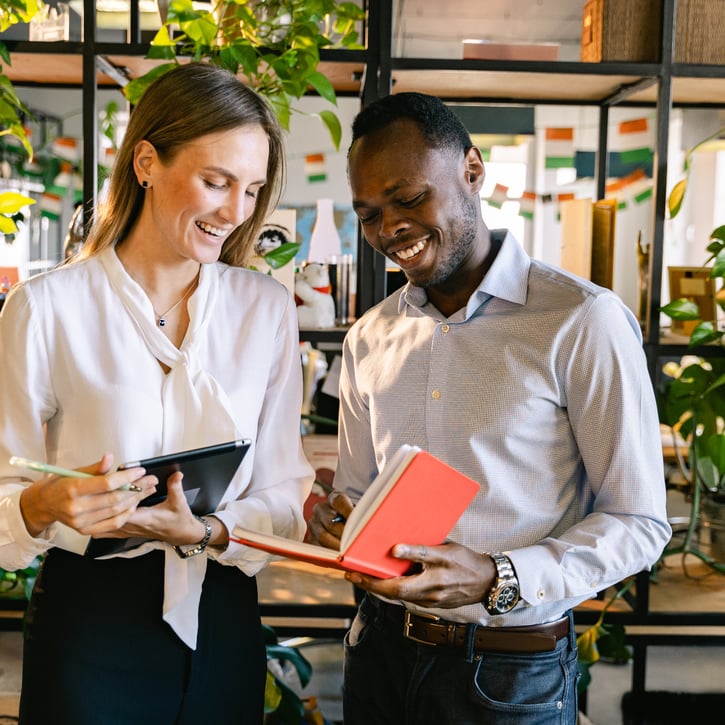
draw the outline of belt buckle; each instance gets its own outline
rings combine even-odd
[[[413,613],[406,608],[405,612],[403,632],[405,638],[418,643],[430,646],[436,646],[432,643],[418,638],[411,634],[411,630],[413,626],[411,620],[411,616],[413,615],[436,622],[442,621],[440,617],[436,615],[424,613],[419,613],[417,612]]]

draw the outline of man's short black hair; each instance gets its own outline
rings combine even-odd
[[[352,124],[352,142],[365,135],[384,128],[398,120],[409,119],[417,123],[429,144],[434,147],[455,151],[467,151],[472,145],[471,137],[456,115],[437,97],[414,92],[406,92],[386,96],[369,105],[359,112]]]

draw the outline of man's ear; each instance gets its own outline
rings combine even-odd
[[[485,177],[485,169],[481,153],[479,148],[475,146],[471,146],[466,152],[465,157],[465,180],[472,192],[479,193],[483,185]]]

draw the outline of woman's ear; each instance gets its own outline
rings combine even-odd
[[[485,169],[481,153],[479,148],[475,146],[471,146],[467,151],[465,155],[465,180],[472,192],[479,193],[483,185],[485,177]]]
[[[152,172],[157,158],[157,154],[153,145],[146,140],[141,140],[136,146],[134,150],[134,170],[139,184],[146,187],[151,185]]]

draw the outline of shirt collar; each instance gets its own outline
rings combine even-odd
[[[526,304],[529,272],[531,260],[519,242],[508,230],[500,229],[490,231],[492,244],[497,245],[499,250],[490,268],[470,298],[466,308],[466,317],[470,316],[483,304],[494,296],[516,304]],[[425,289],[408,283],[401,290],[398,302],[398,312],[402,312],[407,305],[421,310],[429,302]]]

